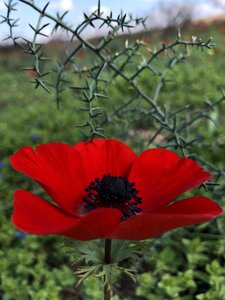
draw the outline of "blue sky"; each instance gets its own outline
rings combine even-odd
[[[127,13],[131,13],[135,16],[144,17],[154,11],[157,11],[159,2],[159,0],[101,0],[102,9],[106,14],[111,11],[116,15],[122,10]],[[51,0],[48,8],[48,12],[54,15],[57,11],[61,11],[70,10],[69,14],[67,18],[68,22],[74,24],[78,24],[82,19],[82,12],[90,13],[97,5],[97,0]],[[26,38],[30,38],[32,36],[31,31],[27,25],[29,23],[35,26],[38,15],[30,8],[26,5],[22,3],[18,3],[18,12],[14,14],[15,18],[20,18],[19,26],[16,31],[16,34],[25,36]],[[199,17],[216,13],[219,13],[218,9],[213,6],[210,2],[210,0],[201,0],[197,1],[191,0],[187,1],[183,0],[161,0],[161,2],[175,1],[178,3],[186,2],[191,3],[196,6],[197,11],[197,15]],[[0,25],[0,44],[2,39],[7,36],[8,30],[5,25]],[[5,0],[0,0],[0,15],[4,15],[6,11],[4,4]],[[49,1],[43,0],[34,0],[37,6],[42,7]],[[50,31],[50,25],[45,31],[47,35]]]

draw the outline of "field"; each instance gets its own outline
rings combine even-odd
[[[13,208],[13,194],[16,189],[26,189],[40,196],[45,194],[38,185],[10,168],[8,157],[24,145],[33,146],[51,141],[60,141],[72,144],[85,138],[83,129],[77,127],[86,117],[87,111],[81,111],[82,106],[79,100],[79,92],[69,89],[62,92],[59,110],[53,95],[40,88],[34,89],[32,72],[19,70],[23,65],[26,56],[11,48],[12,52],[0,50],[0,215],[0,300],[45,300],[75,299],[96,300],[101,299],[101,290],[95,278],[88,279],[78,288],[74,288],[77,279],[73,274],[75,266],[72,265],[72,258],[64,252],[65,243],[63,238],[51,236],[46,237],[29,235],[19,231],[13,227],[10,220]],[[176,230],[155,239],[144,242],[148,255],[140,258],[136,267],[138,271],[136,284],[123,275],[116,285],[117,295],[113,299],[194,300],[225,300],[225,264],[224,216],[205,224]],[[208,111],[210,101],[215,103],[221,96],[221,89],[225,87],[225,25],[221,22],[208,25],[200,23],[190,26],[183,31],[182,38],[189,41],[193,35],[206,40],[212,36],[215,43],[214,49],[202,49],[189,48],[189,57],[169,71],[169,79],[163,87],[158,100],[160,106],[172,111],[178,110],[189,104],[189,111],[196,113],[207,110],[207,117],[201,119],[191,128],[190,137],[195,140],[189,149],[189,153],[196,153],[206,162],[210,171],[215,167],[215,174],[225,169],[224,151],[225,143],[225,106],[223,102]],[[155,124],[148,113],[147,107],[135,104],[127,105],[126,101],[132,94],[130,87],[121,77],[117,77],[113,84],[107,87],[108,99],[102,99],[98,104],[109,117],[102,120],[105,135],[125,141],[138,152],[149,147],[164,147],[168,141],[168,137],[161,132],[150,146],[148,142],[155,133]],[[176,39],[176,34],[157,31],[152,33],[138,34],[128,38],[142,40],[145,45],[140,51],[140,55],[147,58],[150,54],[150,48],[159,47],[160,42],[167,44]],[[205,191],[202,187],[195,192],[213,197],[222,207],[224,204],[225,186],[223,174],[217,181],[216,175],[212,181],[220,183],[218,188]],[[156,78],[145,71],[137,80],[143,92],[154,93],[158,82]],[[126,38],[121,37],[116,39],[113,45],[113,52],[119,51]],[[88,54],[79,56],[79,65],[84,66],[93,58]],[[63,55],[63,50],[60,44],[52,46],[55,56]],[[72,84],[84,83],[79,77],[71,77]],[[127,71],[132,73],[136,66],[135,61],[139,59],[138,55]],[[158,58],[157,66],[164,62],[164,56]],[[51,47],[46,51],[52,51]]]

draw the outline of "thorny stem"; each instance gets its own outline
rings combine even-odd
[[[76,36],[79,40],[81,42],[91,49],[94,50],[93,46],[87,41],[86,41],[79,35],[77,35],[75,31],[65,23],[61,20],[60,19],[53,16],[47,13],[38,7],[32,2],[26,1],[28,0],[21,0],[19,1],[31,7],[38,12],[44,17],[46,17],[50,19],[55,22],[55,23],[60,25],[60,26],[66,30],[67,30]]]
[[[63,18],[66,14],[54,16],[47,13],[48,4],[43,8],[39,8],[32,0],[18,0],[18,1],[32,8],[41,14],[37,26],[33,29],[35,34],[32,42],[26,41],[29,47],[27,53],[34,55],[34,64],[39,76],[35,77],[36,88],[40,85],[48,92],[50,92],[42,78],[50,72],[44,74],[40,74],[39,65],[39,60],[43,60],[42,53],[39,53],[40,48],[36,46],[36,38],[47,24],[41,27],[41,20],[45,17],[55,23],[54,30],[60,28],[71,34],[71,42],[77,37],[76,48],[66,57],[65,61],[59,64],[57,70],[57,78],[54,87],[56,91],[56,101],[58,106],[61,98],[61,85],[66,82],[63,76],[63,72],[67,70],[66,66],[71,63],[75,69],[75,74],[86,76],[87,70],[90,74],[88,77],[86,86],[81,88],[76,86],[70,88],[83,90],[81,100],[88,106],[83,110],[88,112],[88,120],[78,127],[90,128],[90,140],[97,136],[103,137],[101,125],[105,123],[114,121],[113,117],[120,118],[125,116],[125,108],[128,113],[133,111],[142,114],[148,115],[153,121],[157,131],[149,141],[149,143],[154,141],[158,134],[162,132],[166,139],[167,143],[162,146],[170,149],[172,147],[177,148],[186,156],[185,150],[192,145],[195,139],[189,141],[187,133],[188,129],[198,121],[204,118],[210,119],[210,112],[225,99],[225,95],[222,90],[222,98],[212,103],[206,99],[208,107],[196,115],[189,117],[190,111],[187,111],[185,116],[179,114],[182,110],[186,111],[186,107],[180,110],[176,110],[169,114],[161,104],[158,104],[158,99],[162,88],[167,81],[166,77],[168,72],[173,69],[174,65],[186,59],[189,55],[188,51],[189,47],[194,46],[203,50],[205,48],[211,49],[213,45],[211,37],[205,42],[193,36],[191,41],[181,40],[180,32],[178,32],[176,40],[168,44],[163,44],[158,48],[154,49],[150,49],[148,44],[142,42],[137,40],[134,44],[130,44],[126,40],[125,48],[113,54],[107,47],[117,34],[120,29],[132,27],[132,19],[125,20],[126,15],[122,14],[115,18],[111,16],[105,17],[101,14],[100,5],[101,0],[98,0],[98,10],[89,16],[84,15],[84,21],[79,24],[76,28],[66,23]],[[101,98],[101,90],[106,87],[102,84],[105,73],[101,73],[104,69],[112,74],[103,82],[112,83],[118,75],[128,84],[134,94],[130,100],[129,98],[110,115],[106,114],[105,120],[98,119],[98,116],[102,116],[101,107],[97,109],[97,113],[92,101]],[[85,39],[82,34],[88,25],[92,26],[96,20],[100,20],[103,25],[110,27],[109,33],[96,44]],[[88,70],[86,67],[81,68],[73,62],[73,57],[82,48],[87,49],[96,55],[96,64],[89,66]],[[155,90],[152,95],[142,89],[137,77],[146,70],[150,71],[154,76],[158,76],[159,80]],[[12,29],[17,26],[17,20],[11,17],[11,13],[15,10],[16,0],[8,0],[6,17],[2,16],[3,22],[7,23],[10,28],[10,34],[8,38],[12,38],[15,44],[20,46],[26,50],[26,47],[16,42],[19,37],[13,35]],[[132,61],[134,55],[139,55],[139,50],[142,46],[147,47],[148,55],[132,75],[126,69]],[[153,62],[163,54],[170,59],[164,71],[153,68]],[[149,109],[143,111],[132,106],[136,99],[138,103],[142,99],[150,105]],[[216,176],[224,176],[225,171],[209,166],[206,160],[201,160],[201,163],[211,169]],[[184,53],[180,56],[176,49],[180,46],[185,49]],[[136,23],[140,24],[146,20],[137,18]],[[122,64],[118,58],[125,58]],[[104,91],[105,97],[108,94]],[[185,135],[182,136],[183,131]]]
[[[112,240],[110,239],[105,239],[105,252],[104,263],[106,264],[110,264],[111,262],[111,246]],[[111,289],[110,291],[109,287],[107,283],[106,284],[104,287],[104,300],[110,300],[111,298]]]

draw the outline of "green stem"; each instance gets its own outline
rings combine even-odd
[[[105,239],[105,252],[104,263],[106,264],[110,264],[111,262],[111,246],[112,240],[110,239]],[[111,298],[111,292],[109,287],[107,283],[106,284],[104,288],[104,300],[110,300]]]

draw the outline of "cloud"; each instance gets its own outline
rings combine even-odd
[[[199,18],[204,17],[216,15],[221,13],[224,11],[221,8],[217,7],[214,5],[210,3],[196,3],[195,12],[195,18]]]
[[[71,0],[63,0],[59,1],[56,1],[58,2],[54,1],[50,2],[49,8],[50,7],[52,9],[65,10],[63,11],[72,10],[73,8],[73,1]]]
[[[3,0],[0,0],[0,10],[6,10],[6,5],[5,5]]]
[[[61,0],[59,4],[60,4],[61,8],[65,10],[71,10],[73,8],[73,4],[72,0]]]

